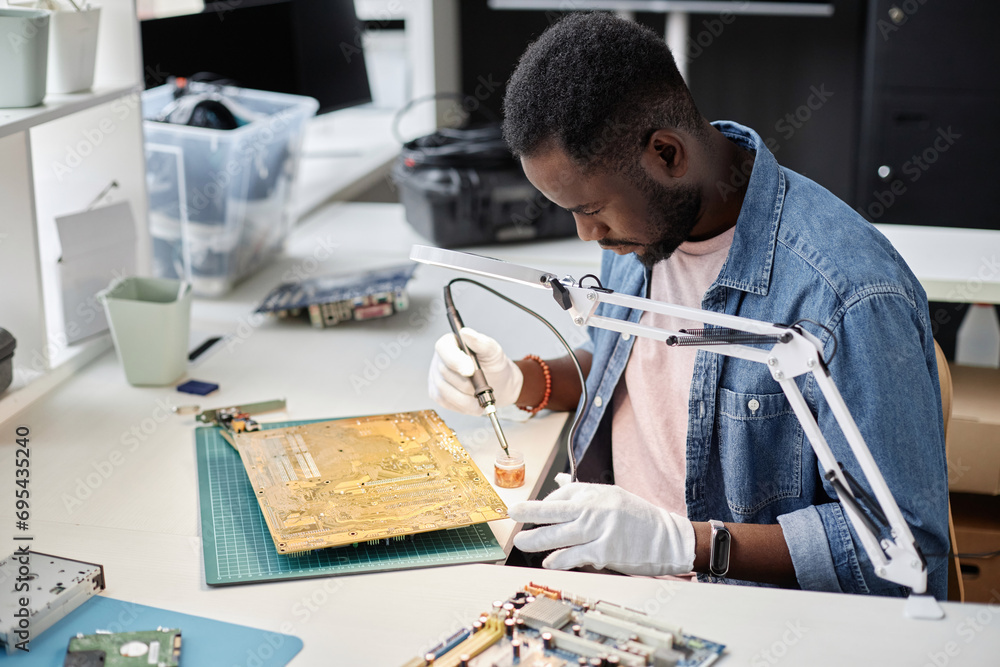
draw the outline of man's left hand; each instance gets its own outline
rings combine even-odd
[[[509,508],[508,515],[517,522],[540,524],[536,529],[519,533],[514,539],[515,546],[526,552],[556,550],[543,560],[543,567],[553,569],[569,569],[589,564],[600,569],[606,568],[627,574],[656,576],[670,574],[685,574],[692,571],[695,554],[695,537],[692,524],[688,519],[658,507],[617,486],[600,484],[571,483],[555,491],[543,500],[518,503]]]

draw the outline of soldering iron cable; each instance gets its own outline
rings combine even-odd
[[[535,318],[547,327],[556,337],[565,348],[575,367],[581,383],[581,401],[578,405],[572,427],[568,434],[566,446],[572,480],[577,481],[577,463],[573,446],[583,413],[582,407],[589,404],[589,398],[586,386],[586,378],[583,372],[582,367],[574,351],[570,345],[555,327],[546,319],[531,309],[494,289],[478,281],[466,278],[455,278],[448,283],[448,287],[455,283],[461,282],[473,284],[485,290],[525,312]]]

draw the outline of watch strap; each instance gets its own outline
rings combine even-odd
[[[723,577],[727,574],[729,567],[731,544],[731,534],[721,521],[715,520],[710,520],[709,523],[712,529],[710,546],[709,571],[713,576]]]

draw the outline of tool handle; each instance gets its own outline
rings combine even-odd
[[[453,302],[450,286],[446,285],[444,289],[444,301],[449,324],[461,350],[471,357],[475,366],[475,369],[471,378],[474,388],[475,394],[484,408],[487,402],[492,402],[492,388],[486,379],[477,356],[466,344],[461,336],[460,331],[464,324]],[[487,391],[490,395],[488,401],[483,400]]]

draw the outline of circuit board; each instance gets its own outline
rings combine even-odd
[[[410,263],[346,275],[320,277],[280,285],[269,294],[257,309],[258,313],[270,313],[281,318],[294,318],[306,313],[314,327],[322,328],[353,320],[362,320],[387,316],[406,309],[409,301],[406,291],[406,285],[413,275],[417,264]]]
[[[159,628],[154,631],[144,631],[124,633],[99,632],[93,635],[78,635],[70,639],[65,661],[63,667],[136,667],[140,666],[175,667],[179,665],[181,646],[181,630]]]
[[[601,600],[592,600],[530,582],[508,600],[497,601],[477,619],[425,653],[405,663],[402,667],[566,667],[581,665],[640,667],[708,667],[724,653],[724,645],[683,633],[680,627],[644,613]]]
[[[347,545],[481,523],[507,517],[506,506],[447,425],[433,410],[343,419],[237,434],[233,438],[279,554],[295,554],[322,548]]]

